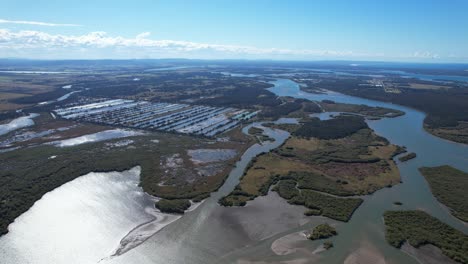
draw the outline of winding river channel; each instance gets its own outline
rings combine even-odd
[[[421,209],[462,231],[468,234],[468,227],[450,214],[448,210],[433,197],[426,182],[417,169],[423,166],[434,166],[446,164],[468,172],[468,146],[447,141],[431,135],[423,129],[424,113],[407,107],[349,96],[332,92],[324,94],[312,94],[301,91],[298,84],[288,79],[277,79],[269,90],[279,96],[289,96],[314,100],[332,100],[338,102],[391,108],[405,111],[405,115],[395,118],[368,121],[369,126],[378,134],[387,138],[394,144],[406,146],[409,152],[417,152],[417,158],[398,165],[401,173],[402,183],[392,188],[386,188],[364,198],[364,203],[357,209],[349,223],[341,223],[321,217],[304,217],[304,207],[291,205],[273,193],[250,202],[244,207],[225,208],[217,204],[218,199],[233,191],[250,160],[262,152],[267,152],[281,145],[290,135],[284,131],[264,128],[265,133],[276,141],[253,145],[243,155],[231,172],[223,186],[194,210],[168,225],[139,246],[117,257],[101,259],[100,263],[158,263],[165,264],[198,263],[202,264],[211,263],[251,263],[262,260],[295,261],[290,263],[312,263],[306,260],[315,260],[319,263],[343,263],[363,248],[370,249],[383,257],[386,263],[418,263],[414,258],[400,250],[391,247],[385,240],[382,213],[387,210],[412,209]],[[332,239],[335,246],[332,250],[315,255],[313,251],[319,246],[319,242],[297,239],[293,241],[293,250],[287,254],[278,254],[272,251],[272,245],[281,239],[310,228],[322,222],[328,222],[337,226],[339,235]],[[63,263],[97,263],[86,258],[75,256],[81,262],[65,258]],[[40,263],[47,263],[47,254],[42,254]],[[244,132],[252,125],[261,127],[261,123],[255,123],[244,128]],[[93,236],[93,234],[75,234],[78,240],[80,236]],[[392,203],[399,200],[404,204],[398,207]],[[112,253],[113,246],[105,251]],[[127,206],[136,203],[132,200]],[[103,221],[112,221],[105,217]]]
[[[283,142],[287,136],[279,131],[266,131],[277,140],[264,146],[254,146],[245,153],[223,187],[196,210],[168,226],[141,246],[114,260],[117,263],[231,263],[242,260],[246,263],[263,260],[287,260],[314,259],[311,253],[319,244],[304,239],[295,241],[294,247],[306,249],[279,256],[272,252],[271,245],[280,238],[312,227],[323,221],[334,222],[320,218],[312,220],[300,218],[303,209],[287,204],[272,193],[265,197],[260,197],[243,208],[223,208],[216,204],[218,198],[230,192],[238,182],[243,170],[252,157],[263,151],[267,151]],[[318,263],[342,263],[363,248],[376,252],[388,263],[418,263],[417,260],[400,250],[393,248],[385,240],[382,214],[387,210],[412,209],[421,209],[462,231],[468,234],[468,227],[456,218],[432,196],[428,185],[417,169],[423,166],[434,166],[446,164],[468,172],[468,146],[447,141],[436,137],[426,132],[423,128],[424,113],[407,107],[349,96],[332,92],[325,94],[312,94],[301,91],[298,84],[288,79],[277,79],[270,91],[280,96],[289,96],[314,100],[333,100],[337,102],[386,107],[404,111],[406,115],[395,118],[368,121],[369,126],[378,134],[387,138],[394,144],[406,146],[409,151],[418,153],[418,157],[408,162],[398,164],[403,183],[391,188],[386,188],[364,197],[365,201],[354,214],[350,222],[343,224],[337,222],[339,235],[333,239],[335,246],[333,250],[320,253],[320,257],[316,258]],[[401,201],[404,205],[397,208],[393,201]],[[263,219],[256,211],[266,215]],[[268,214],[267,208],[273,211]]]

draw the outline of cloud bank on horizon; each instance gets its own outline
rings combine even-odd
[[[383,53],[368,53],[351,51],[300,49],[261,48],[252,46],[245,46],[222,44],[214,44],[174,40],[156,40],[150,38],[150,32],[143,32],[133,37],[112,36],[102,31],[86,33],[79,35],[67,35],[35,30],[15,30],[0,28],[0,58],[12,57],[38,59],[128,59],[173,58],[212,59],[285,59],[289,60],[340,59],[358,60],[362,59],[371,60],[383,60],[396,61],[400,60],[431,61],[454,58],[453,54],[442,58],[439,54],[427,51],[416,51],[396,56]],[[46,22],[0,19],[0,24],[15,24],[54,27],[70,27],[82,26],[77,24],[59,24]]]

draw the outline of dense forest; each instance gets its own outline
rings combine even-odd
[[[447,165],[443,166],[433,167],[423,167],[419,169],[428,182],[432,192],[439,201],[449,207],[452,214],[462,220],[468,223],[468,173],[457,169]]]
[[[384,218],[386,227],[386,240],[393,246],[399,248],[406,242],[416,248],[427,244],[431,244],[441,249],[444,254],[458,262],[464,263],[468,263],[468,236],[435,218],[424,212],[415,210],[417,211],[388,211],[384,213]]]
[[[292,134],[299,137],[309,138],[314,137],[321,139],[333,139],[342,138],[350,135],[360,130],[368,127],[363,117],[357,116],[340,116],[335,118],[327,120],[322,121],[317,118],[311,119],[307,121],[299,128]]]

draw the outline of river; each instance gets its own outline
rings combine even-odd
[[[290,260],[307,257],[316,258],[319,263],[343,263],[354,252],[370,247],[384,257],[387,263],[417,263],[417,261],[405,253],[392,247],[385,241],[382,215],[385,210],[412,209],[422,209],[463,232],[468,233],[468,227],[449,213],[432,195],[426,182],[418,171],[419,167],[447,164],[468,172],[468,146],[450,142],[431,135],[422,128],[425,113],[407,107],[349,96],[332,92],[325,94],[312,94],[300,91],[298,84],[288,79],[277,79],[269,90],[280,96],[290,96],[315,100],[332,100],[339,102],[392,108],[404,111],[406,114],[397,118],[368,121],[369,126],[378,134],[387,138],[394,144],[407,146],[409,152],[417,152],[417,158],[398,165],[401,173],[403,183],[391,188],[386,188],[364,198],[364,203],[358,208],[349,223],[340,223],[321,217],[303,217],[304,207],[289,205],[275,193],[271,193],[267,196],[257,198],[245,207],[225,208],[217,204],[218,199],[232,191],[237,184],[250,160],[259,154],[277,147],[290,135],[283,131],[265,128],[266,133],[276,141],[262,144],[256,144],[247,150],[231,172],[223,186],[195,210],[188,212],[181,218],[166,227],[139,246],[118,257],[104,259],[100,263],[161,263],[168,264],[191,263],[234,263],[238,260]],[[318,244],[304,239],[296,241],[294,246],[302,250],[286,255],[278,256],[271,250],[271,244],[281,238],[312,227],[321,222],[330,222],[336,225],[340,234],[332,239],[335,246],[332,250],[320,253],[318,258],[311,253]],[[43,253],[41,262],[46,262],[49,256]],[[398,207],[392,203],[399,200],[404,204]],[[74,234],[79,238],[87,235]],[[70,263],[66,261],[54,263]],[[61,245],[69,248],[71,245]]]
[[[407,114],[396,118],[368,121],[369,126],[378,134],[387,138],[394,144],[403,145],[410,151],[418,153],[418,157],[405,163],[398,163],[403,183],[391,188],[386,188],[366,197],[364,202],[355,213],[349,223],[338,225],[339,235],[332,239],[335,245],[334,249],[320,254],[319,263],[343,263],[352,253],[369,246],[389,263],[418,263],[415,259],[403,252],[390,246],[385,240],[382,215],[385,210],[414,209],[422,209],[463,232],[468,233],[468,227],[448,212],[432,195],[426,182],[417,169],[423,166],[434,166],[447,164],[468,172],[468,146],[450,142],[436,137],[426,132],[422,127],[425,113],[407,107],[349,96],[333,92],[325,94],[312,94],[300,91],[298,84],[288,79],[277,79],[270,91],[280,96],[290,96],[315,100],[332,100],[339,102],[393,108],[403,111]],[[222,263],[233,263],[240,259],[249,260],[282,260],[295,259],[310,255],[301,252],[284,256],[276,256],[271,250],[271,244],[279,238],[311,227],[324,219],[303,221],[296,215],[299,220],[294,224],[282,222],[274,227],[279,230],[259,239],[248,239],[243,233],[253,232],[247,226],[257,222],[256,227],[265,231],[262,225],[266,226],[275,221],[273,216],[269,219],[263,219],[254,212],[268,207],[263,201],[274,204],[273,209],[276,215],[285,214],[293,218],[295,207],[283,203],[272,194],[273,198],[260,197],[243,208],[224,208],[217,205],[216,200],[233,189],[247,162],[253,155],[248,151],[230,175],[225,185],[198,209],[170,225],[141,246],[115,260],[115,263],[131,263],[135,260],[140,263],[219,263],[222,257]],[[312,252],[317,244],[308,240],[296,241],[295,247],[309,248]],[[244,210],[244,213],[230,214],[233,210]],[[392,203],[399,200],[404,204],[399,207]],[[239,217],[231,220],[225,218],[234,215]],[[291,207],[289,212],[280,210]]]

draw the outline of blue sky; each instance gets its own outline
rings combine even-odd
[[[0,12],[0,57],[16,57],[49,59],[150,58],[260,59],[323,60],[360,60],[446,62],[468,62],[468,0],[430,1],[379,1],[375,0],[279,1],[256,0],[180,1],[176,0],[158,1],[107,1],[103,0],[83,1],[2,0]]]

